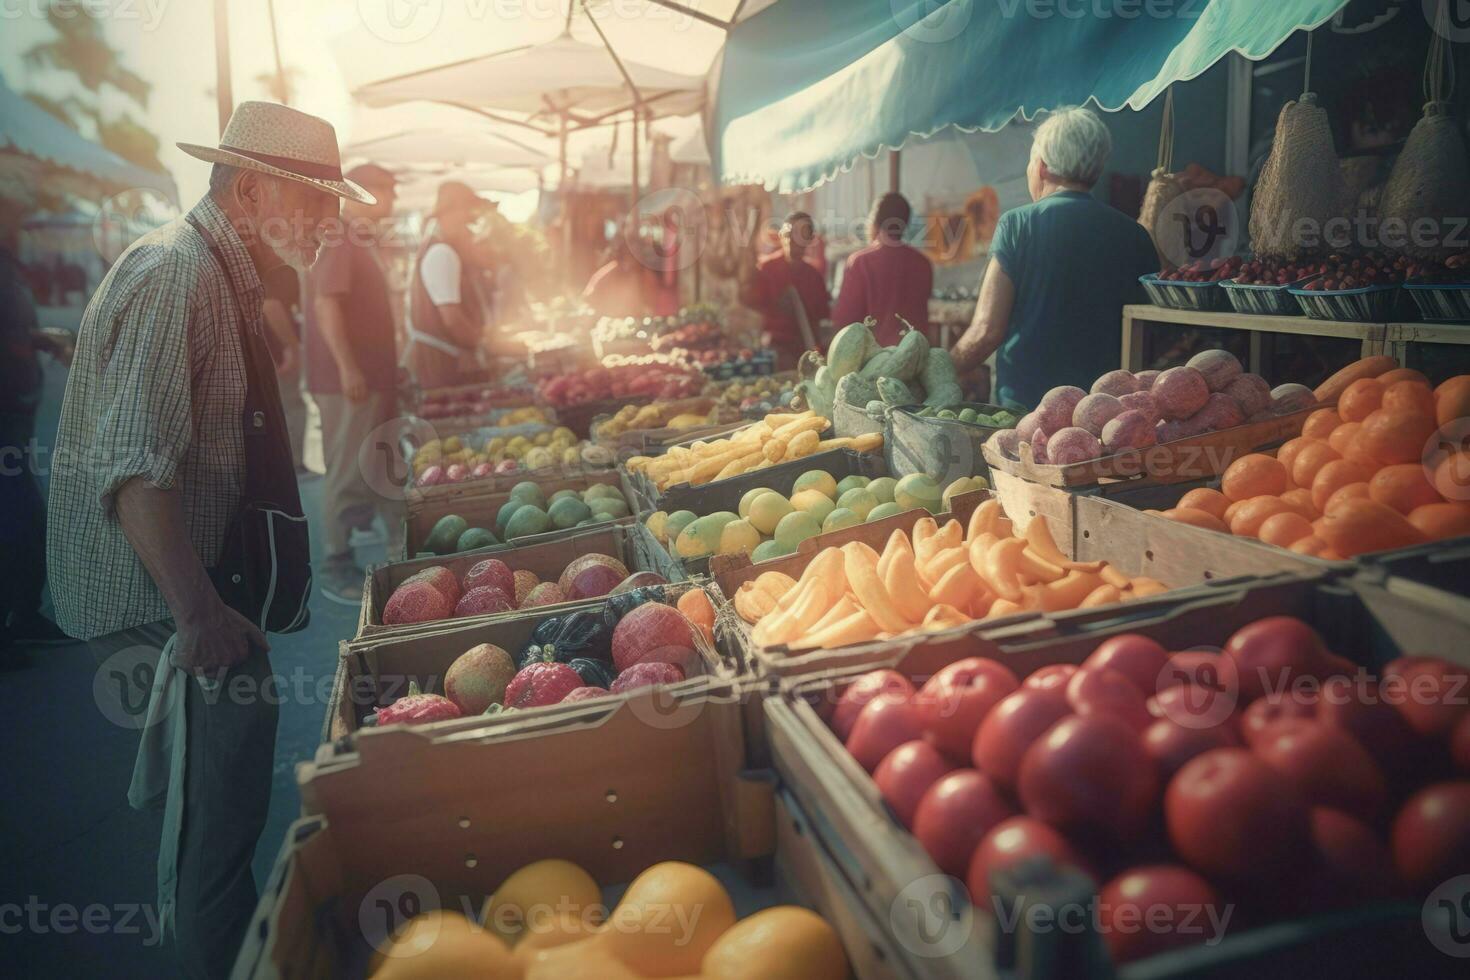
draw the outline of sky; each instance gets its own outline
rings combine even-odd
[[[336,126],[341,144],[413,126],[479,125],[476,119],[455,109],[417,104],[383,111],[356,107],[349,93],[354,85],[480,54],[552,38],[563,29],[566,0],[274,0],[282,60],[293,72],[295,106],[326,118]],[[174,176],[185,204],[198,198],[207,186],[208,166],[176,149],[175,141],[214,143],[218,135],[213,0],[68,0],[103,18],[106,36],[121,53],[124,64],[153,86],[147,107],[140,112],[125,95],[104,88],[104,113],[139,115],[163,143],[160,159]],[[704,75],[720,42],[721,32],[640,0],[601,0],[599,22],[620,54],[680,73]],[[12,89],[62,96],[77,89],[74,77],[27,68],[20,56],[28,47],[53,35],[43,16],[48,0],[0,0],[0,74]],[[255,77],[275,69],[266,0],[228,0],[234,101],[269,97]],[[695,5],[719,16],[736,0],[705,0]],[[579,17],[573,35],[591,41],[597,36]],[[585,142],[605,142],[608,137],[589,133]]]

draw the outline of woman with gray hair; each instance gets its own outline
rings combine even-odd
[[[1158,260],[1150,235],[1131,218],[1094,198],[1090,192],[1101,176],[1112,146],[1109,131],[1094,112],[1084,108],[1058,108],[1036,129],[1026,176],[1033,203],[1006,212],[998,221],[973,321],[952,352],[960,372],[973,371],[999,350],[993,402],[1033,408],[1050,387],[1069,384],[1087,388],[1097,376],[1120,366],[1121,306],[1143,300],[1139,276],[1158,270]]]

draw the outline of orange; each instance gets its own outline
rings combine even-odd
[[[1380,406],[1384,390],[1384,385],[1375,378],[1362,378],[1349,385],[1340,398],[1337,407],[1340,417],[1345,421],[1361,421]]]
[[[1177,507],[1201,510],[1223,519],[1224,514],[1231,501],[1219,491],[1210,488],[1200,487],[1187,492],[1178,502]]]
[[[1301,554],[1312,556],[1319,556],[1326,547],[1326,543],[1313,533],[1301,538],[1289,545],[1289,550]]]
[[[704,633],[707,639],[712,643],[714,639],[713,632],[715,617],[715,611],[706,593],[701,588],[693,588],[681,595],[677,602],[677,609]]]
[[[1320,441],[1309,437],[1301,436],[1289,440],[1278,449],[1276,457],[1286,469],[1289,479],[1296,455],[1307,446]]]
[[[1259,529],[1259,539],[1265,543],[1284,548],[1303,538],[1312,536],[1312,526],[1309,520],[1294,512],[1286,511],[1272,515],[1262,522]]]
[[[1422,505],[1410,512],[1407,516],[1409,523],[1431,540],[1438,540],[1470,534],[1470,506],[1460,503],[1439,502]]]
[[[1470,453],[1462,450],[1447,455],[1437,464],[1434,470],[1432,481],[1437,492],[1448,501],[1455,502],[1470,501]]]
[[[1230,530],[1234,535],[1256,537],[1263,522],[1274,514],[1290,511],[1290,507],[1278,497],[1269,495],[1261,495],[1242,502],[1230,523]]]
[[[1426,445],[1436,432],[1434,421],[1429,415],[1414,411],[1379,409],[1366,418],[1357,437],[1359,451],[1382,464],[1406,463],[1421,460],[1425,452]]]
[[[1373,457],[1368,451],[1368,445],[1365,441],[1360,429],[1349,441],[1342,455],[1346,459],[1367,465],[1371,469],[1376,469],[1384,464]]]
[[[1470,375],[1461,375],[1450,378],[1435,389],[1436,422],[1441,426],[1470,415]]]
[[[1273,457],[1258,453],[1253,453],[1238,458],[1225,470],[1221,482],[1221,493],[1231,501],[1239,501],[1262,495],[1277,495],[1287,490],[1287,477],[1286,470],[1282,463]]]
[[[1349,557],[1365,553],[1404,547],[1421,543],[1426,537],[1402,515],[1388,506],[1369,500],[1349,500],[1340,507],[1322,518],[1318,534],[1334,552]]]
[[[1310,520],[1316,519],[1321,514],[1313,504],[1311,490],[1307,488],[1294,488],[1283,493],[1280,498],[1285,503],[1295,512]]]
[[[1405,463],[1383,467],[1369,480],[1369,495],[1371,499],[1391,507],[1402,514],[1409,514],[1417,508],[1426,505],[1441,502],[1441,497],[1432,485],[1423,465],[1419,463]]]
[[[1181,506],[1173,509],[1164,511],[1163,515],[1171,520],[1214,531],[1229,534],[1230,530],[1222,520],[1209,512],[1203,510]]]
[[[1327,500],[1321,512],[1323,514],[1330,513],[1337,509],[1345,502],[1351,500],[1370,499],[1369,483],[1364,482],[1357,482],[1344,485],[1332,493]]]
[[[1381,409],[1411,411],[1433,418],[1435,410],[1435,401],[1433,393],[1426,382],[1410,380],[1404,380],[1386,385],[1381,405]]]
[[[1313,504],[1318,510],[1325,513],[1328,500],[1336,491],[1350,484],[1367,482],[1374,474],[1373,468],[1344,459],[1338,459],[1327,463],[1318,470],[1311,487]]]
[[[1318,471],[1329,462],[1341,458],[1341,454],[1326,443],[1317,442],[1304,448],[1297,454],[1292,466],[1292,479],[1296,486],[1310,488]]]
[[[1302,428],[1302,436],[1310,438],[1327,439],[1332,431],[1338,426],[1342,424],[1342,419],[1334,408],[1323,408],[1310,413]]]
[[[1239,501],[1237,502],[1232,502],[1226,509],[1221,518],[1227,526],[1232,525],[1235,516],[1246,501]]]
[[[1386,388],[1402,381],[1409,380],[1428,386],[1429,382],[1424,374],[1416,370],[1408,368],[1396,368],[1376,377],[1376,380]]]
[[[1351,442],[1360,430],[1362,422],[1348,422],[1336,427],[1326,441],[1339,455],[1345,455]]]

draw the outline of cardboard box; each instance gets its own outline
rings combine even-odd
[[[416,683],[424,693],[443,693],[443,677],[452,663],[465,651],[480,643],[490,643],[505,649],[513,659],[527,644],[535,627],[546,619],[578,610],[603,610],[606,598],[491,617],[446,621],[437,629],[408,633],[385,633],[340,645],[338,669],[323,731],[323,742],[332,742],[360,730],[367,715],[407,693],[410,683]],[[719,651],[696,631],[701,669],[672,689],[698,689],[711,677],[732,677],[740,671],[740,661]],[[670,601],[687,589],[702,587],[692,582],[670,586]]]
[[[356,638],[360,640],[383,635],[402,635],[442,629],[452,625],[513,617],[520,611],[403,625],[383,625],[383,609],[394,590],[408,578],[428,567],[445,566],[459,579],[477,563],[491,557],[504,561],[512,570],[531,570],[542,581],[555,582],[567,564],[581,555],[598,553],[610,555],[623,562],[631,571],[656,571],[668,578],[668,572],[678,570],[666,562],[656,567],[648,567],[651,536],[634,517],[619,522],[578,529],[545,540],[545,536],[521,539],[507,546],[472,551],[452,556],[417,559],[374,566],[366,575]],[[569,602],[538,608],[552,610],[577,604]]]
[[[1035,622],[978,634],[939,657],[931,646],[897,652],[885,661],[783,681],[783,695],[766,700],[767,728],[775,767],[804,810],[824,816],[817,828],[831,850],[839,841],[853,864],[849,870],[872,914],[888,916],[896,950],[912,954],[927,976],[949,980],[989,975],[1027,975],[1017,950],[1044,950],[1057,936],[1004,935],[991,913],[973,908],[961,883],[944,875],[887,807],[872,780],[829,729],[822,716],[854,679],[875,668],[890,667],[909,677],[917,687],[940,668],[963,657],[980,656],[1002,661],[1021,678],[1050,663],[1081,663],[1106,636],[1142,631],[1170,649],[1222,645],[1236,629],[1269,615],[1294,615],[1315,624],[1332,650],[1375,670],[1404,651],[1435,652],[1470,665],[1470,602],[1454,607],[1428,604],[1369,587],[1321,576],[1277,585],[1258,585],[1184,601],[1154,616],[1105,625],[1082,636]],[[1418,903],[1384,904],[1231,934],[1221,943],[1132,964],[1119,975],[1140,978],[1261,975],[1286,976],[1313,974],[1353,976],[1446,975],[1438,968],[1424,975],[1410,969],[1388,970],[1363,969],[1363,944],[1347,941],[1361,930],[1372,963],[1396,956],[1406,937],[1432,966],[1437,953],[1425,943]]]
[[[579,863],[604,887],[604,903],[614,905],[623,885],[657,862],[677,860],[708,866],[725,882],[740,916],[784,901],[809,905],[834,925],[857,976],[866,980],[917,980],[890,968],[899,960],[887,947],[882,925],[866,913],[833,855],[820,852],[810,822],[788,794],[777,793],[771,773],[749,770],[741,735],[739,687],[726,686],[683,696],[664,724],[648,723],[650,705],[583,703],[573,718],[503,717],[472,731],[382,731],[359,739],[360,754],[325,765],[305,764],[298,769],[307,816],[291,826],[232,973],[237,978],[360,978],[373,944],[400,922],[403,909],[438,907],[476,911],[507,875],[535,860],[555,857]],[[773,856],[777,888],[765,886]]]

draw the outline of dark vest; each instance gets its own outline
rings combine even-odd
[[[482,324],[484,319],[475,266],[468,254],[435,234],[422,241],[415,259],[409,307],[409,365],[415,381],[423,388],[445,387],[476,380],[479,372],[468,365],[474,352],[452,353],[450,349],[458,350],[423,282],[421,271],[423,257],[434,244],[444,243],[454,250],[460,261],[460,305],[471,323]]]

